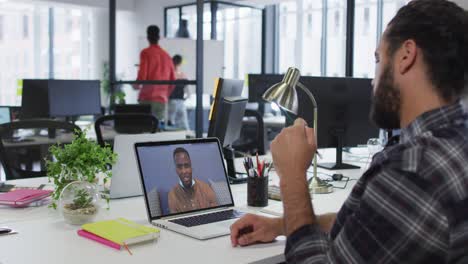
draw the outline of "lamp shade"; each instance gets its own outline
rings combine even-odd
[[[284,77],[282,81],[270,87],[263,95],[263,99],[269,102],[275,103],[284,110],[285,110],[294,114],[297,114],[298,110],[298,98],[296,88],[296,86],[300,77],[300,71],[295,68],[289,68]]]

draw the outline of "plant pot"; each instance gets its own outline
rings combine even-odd
[[[59,208],[66,222],[73,225],[81,225],[93,221],[99,210],[99,201],[100,199],[97,185],[95,184],[83,181],[74,181],[69,184],[62,190],[59,201]]]

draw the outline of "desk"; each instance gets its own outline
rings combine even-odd
[[[43,206],[18,209],[6,207],[0,207],[0,225],[6,225],[18,231],[18,234],[0,237],[0,263],[9,264],[44,263],[52,264],[59,263],[79,264],[90,263],[235,263],[276,263],[282,260],[285,244],[285,239],[280,237],[275,243],[255,245],[243,248],[231,248],[229,236],[202,241],[191,238],[166,230],[161,230],[161,237],[157,243],[144,244],[130,247],[134,256],[129,255],[125,250],[117,251],[81,237],[76,234],[78,227],[65,224],[62,217],[58,211]],[[96,220],[112,219],[119,217],[124,217],[142,224],[147,224],[146,212],[143,197],[111,200],[110,210],[101,209]],[[337,211],[351,189],[351,185],[345,190],[337,190],[330,195],[314,195],[314,202],[317,213]],[[242,207],[246,207],[246,184],[231,185],[236,205]],[[19,185],[38,185],[47,181],[45,177],[33,179],[10,181]],[[360,170],[356,170],[342,173],[352,177],[358,177]],[[280,205],[280,202],[270,200],[269,203]],[[235,162],[241,163],[241,159]],[[249,208],[255,210],[260,208]],[[329,153],[333,155],[333,150]]]

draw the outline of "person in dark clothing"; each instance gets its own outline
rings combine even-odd
[[[188,121],[187,112],[185,104],[185,100],[187,96],[187,86],[182,84],[178,84],[173,91],[170,96],[169,105],[169,124],[179,129],[188,130],[189,128]],[[180,66],[182,65],[183,57],[177,54],[172,57],[175,69],[175,75],[176,79],[181,80],[187,80],[187,77],[184,72],[181,71]]]

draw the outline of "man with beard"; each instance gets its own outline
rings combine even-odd
[[[316,150],[313,130],[301,119],[296,120],[293,126],[285,129],[272,142],[271,149],[275,167],[279,177],[285,215],[281,219],[247,215],[231,226],[231,241],[233,246],[272,241],[279,235],[287,235],[285,255],[287,261],[294,263],[455,263],[467,263],[468,225],[468,138],[467,117],[459,101],[467,80],[468,19],[465,11],[453,3],[445,0],[413,0],[399,10],[387,27],[375,54],[377,67],[373,87],[373,101],[370,118],[381,128],[390,129],[401,128],[400,140],[374,156],[370,167],[359,180],[337,215],[316,216],[308,192],[306,173]],[[248,229],[253,232],[245,234]]]
[[[179,183],[169,192],[168,197],[169,208],[171,213],[176,213],[217,206],[218,205],[215,194],[211,187],[206,183],[197,179],[193,179],[192,174],[192,166],[190,156],[187,150],[183,148],[176,148],[173,153],[174,162],[179,179]]]

